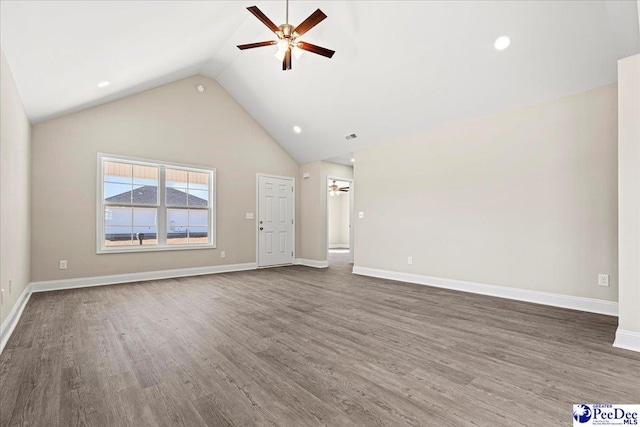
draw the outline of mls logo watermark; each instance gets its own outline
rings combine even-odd
[[[573,404],[573,426],[638,426],[640,409],[640,405],[601,404]]]

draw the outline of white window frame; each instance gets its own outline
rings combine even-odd
[[[216,169],[207,167],[189,165],[143,159],[131,157],[98,153],[97,160],[96,239],[96,254],[164,251],[206,249],[216,249]],[[109,161],[125,163],[136,165],[158,167],[159,171],[158,182],[158,208],[156,231],[158,245],[109,246],[105,246],[105,207],[109,205],[104,203],[104,163]],[[168,168],[209,174],[209,194],[208,221],[209,239],[207,243],[172,245],[166,244],[167,232],[167,209],[173,206],[166,206],[165,192],[166,188],[165,171]]]

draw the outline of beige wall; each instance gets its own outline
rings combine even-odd
[[[337,177],[349,179],[353,178],[353,167],[322,161],[316,161],[301,165],[299,170],[300,194],[300,221],[302,240],[299,246],[300,250],[298,258],[320,261],[327,261],[327,204],[328,190],[327,177]],[[310,177],[306,179],[302,178],[304,173],[309,173]]]
[[[30,152],[31,126],[27,117],[10,69],[4,54],[0,51],[1,62],[0,75],[0,240],[0,286],[4,291],[4,301],[0,308],[0,324],[5,320],[30,280],[30,200],[29,196],[30,182]],[[13,282],[9,293],[9,280]]]
[[[298,165],[237,102],[214,81],[201,76],[195,76],[152,90],[36,125],[33,129],[32,158],[32,281],[37,281],[218,265],[255,262],[255,221],[245,219],[245,212],[256,212],[256,172],[297,177]],[[217,168],[217,249],[96,255],[96,157],[98,152]],[[58,270],[58,261],[68,259],[68,270]],[[197,92],[195,86],[201,82],[207,87],[204,93]],[[226,259],[219,258],[221,250],[226,251]]]
[[[618,283],[617,250],[617,102],[616,84],[492,116],[365,150],[356,153],[356,212],[363,211],[366,218],[355,220],[355,266],[364,267],[606,300],[617,301]],[[611,287],[597,287],[597,273],[611,274]],[[409,256],[413,256],[413,266],[406,263]]]
[[[620,277],[619,300],[619,328],[628,331],[640,333],[640,54],[618,61],[619,149],[618,156],[619,162],[619,263]]]

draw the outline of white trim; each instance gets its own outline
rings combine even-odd
[[[166,270],[135,273],[114,275],[80,278],[33,282],[30,284],[32,292],[41,292],[106,285],[173,278],[240,271],[255,270],[257,267],[256,263],[245,263],[243,264],[236,264],[213,266]]]
[[[610,301],[587,298],[508,287],[435,277],[355,266],[352,273],[361,275],[387,279],[418,284],[498,297],[553,306],[613,316],[618,316],[618,303]]]
[[[260,266],[259,255],[259,223],[260,219],[259,202],[259,181],[260,177],[267,177],[287,180],[291,180],[292,184],[292,221],[293,219],[292,228],[292,253],[291,262],[295,264],[295,258],[296,228],[297,223],[296,218],[296,181],[295,177],[291,177],[260,173],[256,173],[256,207],[254,219],[255,225],[256,264],[260,268],[273,267],[270,265]],[[283,264],[287,266],[291,264]],[[272,266],[278,266],[277,264]]]
[[[341,243],[337,244],[329,244],[328,247],[330,249],[350,249],[349,246],[349,244],[345,243]]]
[[[328,261],[321,261],[306,259],[297,258],[294,262],[294,265],[301,265],[309,267],[318,268],[326,268],[329,266]]]
[[[31,295],[31,286],[30,284],[25,287],[23,292],[18,299],[7,317],[0,327],[0,354],[1,354],[11,335],[14,330]]]
[[[616,337],[613,346],[615,347],[633,351],[640,352],[640,333],[631,331],[625,330],[618,328],[616,332]]]

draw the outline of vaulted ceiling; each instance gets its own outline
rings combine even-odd
[[[329,16],[302,39],[337,51],[331,60],[307,52],[285,73],[274,56],[275,46],[239,52],[235,45],[273,39],[273,34],[245,9],[255,4],[278,25],[285,22],[285,1],[138,2],[102,1],[1,1],[0,6],[1,46],[11,67],[30,119],[39,122],[200,73],[215,79],[299,162],[339,157],[371,145],[589,89],[616,82],[616,60],[640,52],[637,1],[352,1],[291,0],[289,21],[295,25],[319,7]],[[502,52],[494,49],[494,41],[501,35],[510,36],[511,46]],[[112,85],[101,89],[96,85],[107,79]],[[344,136],[354,133],[359,137],[347,141]],[[302,133],[292,132],[293,125],[301,126]]]

